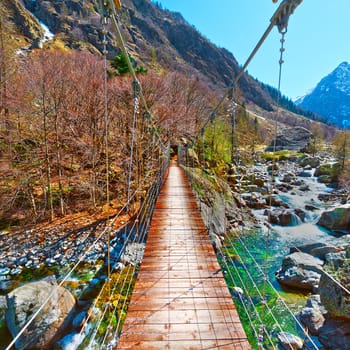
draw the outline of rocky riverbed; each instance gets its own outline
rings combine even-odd
[[[11,340],[11,334],[15,336],[29,318],[50,295],[50,301],[40,313],[29,329],[16,344],[16,349],[26,349],[29,343],[31,348],[50,349],[66,334],[70,332],[58,349],[66,348],[70,342],[78,344],[83,341],[88,332],[84,332],[80,335],[82,325],[86,320],[88,314],[99,312],[97,308],[92,306],[93,300],[98,294],[106,280],[107,271],[106,266],[107,236],[105,232],[106,220],[100,220],[81,228],[70,230],[65,227],[56,226],[45,230],[44,229],[27,231],[14,235],[2,233],[0,254],[0,349],[5,349]],[[111,265],[116,277],[122,274],[126,266],[137,265],[141,260],[144,248],[143,235],[140,231],[136,232],[133,227],[126,226],[112,232],[111,237]],[[75,270],[66,280],[61,288],[57,285],[78,262]],[[89,326],[83,329],[88,330]],[[133,278],[132,273],[129,278]]]
[[[208,172],[204,174],[198,169],[192,169],[189,173],[198,190],[199,204],[214,244],[218,250],[224,249],[235,259],[236,251],[231,251],[225,239],[225,232],[244,231],[244,235],[235,241],[236,248],[256,282],[263,284],[263,278],[257,274],[258,270],[252,259],[245,251],[246,246],[259,266],[263,266],[266,252],[266,235],[269,231],[268,246],[269,259],[266,269],[270,280],[312,335],[320,348],[328,349],[349,350],[348,296],[329,280],[329,276],[334,276],[347,286],[349,250],[349,214],[348,193],[334,189],[324,170],[331,167],[321,164],[328,159],[311,157],[291,158],[276,163],[262,162],[251,168],[241,166],[239,180],[235,168],[228,168],[224,181]],[[79,229],[70,230],[57,226],[38,232],[30,230],[13,235],[2,233],[0,248],[0,306],[0,348],[5,348],[11,336],[5,332],[4,320],[5,310],[15,309],[10,296],[20,292],[17,288],[27,282],[40,279],[48,275],[55,275],[59,281],[67,270],[81,258],[81,263],[76,274],[72,275],[65,285],[71,292],[77,303],[71,303],[66,312],[70,319],[70,333],[56,344],[59,349],[67,348],[68,344],[80,344],[83,340],[84,332],[80,335],[82,326],[89,312],[96,312],[96,307],[91,311],[91,302],[98,292],[106,278],[105,264],[106,236],[102,234],[106,222],[98,221]],[[129,230],[121,230],[112,236],[112,263],[119,271],[140,261],[144,247],[143,241],[126,245],[124,254],[120,254],[128,235]],[[302,340],[294,339],[297,334],[294,323],[276,301],[273,307],[288,332],[279,334],[278,338],[280,342],[291,338],[295,344],[303,344]],[[270,176],[273,170],[275,174],[273,183]],[[51,281],[45,290],[56,283]],[[255,299],[254,290],[253,286],[250,291]]]
[[[227,271],[227,265],[222,265],[234,296],[245,290],[255,302],[260,299],[257,289],[264,290],[264,280],[261,270],[266,269],[269,280],[279,295],[269,290],[271,301],[270,305],[280,324],[288,331],[277,336],[275,340],[283,343],[283,339],[293,339],[294,349],[300,349],[304,342],[303,325],[298,327],[291,314],[280,304],[280,295],[287,304],[290,310],[301,318],[303,308],[311,305],[307,298],[312,295],[321,300],[330,300],[330,303],[317,304],[322,314],[322,331],[316,334],[312,325],[308,332],[313,335],[307,345],[309,349],[330,349],[349,350],[348,340],[349,326],[343,316],[332,319],[329,305],[339,304],[339,292],[332,290],[331,298],[318,296],[320,286],[328,283],[321,283],[324,270],[329,268],[329,263],[341,266],[346,262],[346,252],[350,230],[350,216],[349,193],[343,190],[337,189],[333,181],[334,177],[333,170],[337,168],[335,161],[324,154],[317,157],[292,155],[276,162],[262,160],[252,168],[241,166],[239,180],[236,167],[228,165],[224,177],[226,185],[221,183],[220,179],[210,172],[202,177],[193,169],[188,171],[196,189],[203,216],[215,246],[226,251],[225,261],[236,265],[237,270]],[[242,297],[247,307],[249,301],[244,294],[236,298],[243,322],[246,322],[248,332],[252,331],[251,322],[245,315],[245,308],[239,304]],[[252,280],[244,273],[243,281],[247,286],[242,286],[237,271],[244,270],[242,262],[248,270]],[[334,338],[330,336],[334,325],[340,329]],[[233,232],[232,237],[228,239],[224,232]],[[338,338],[343,337],[344,341],[333,343]],[[341,270],[332,272],[339,276]],[[264,261],[268,252],[268,262]],[[288,341],[284,346],[289,349]],[[267,319],[267,323],[275,321]],[[233,244],[235,248],[229,248]]]
[[[274,283],[276,288],[282,292],[287,291],[286,300],[290,297],[295,304],[294,295],[311,293],[310,299],[305,303],[301,298],[296,309],[302,309],[297,315],[308,331],[313,336],[318,348],[344,350],[350,350],[349,290],[350,286],[349,274],[350,228],[350,212],[349,193],[343,190],[337,190],[331,180],[330,175],[325,174],[324,169],[336,167],[331,159],[308,157],[302,157],[297,160],[277,162],[274,166],[266,164],[258,164],[252,174],[246,173],[253,181],[248,182],[242,195],[246,205],[251,208],[260,222],[264,222],[261,229],[262,236],[254,240],[253,247],[250,239],[245,240],[249,249],[258,251],[259,244],[263,246],[267,231],[266,226],[271,225],[270,233],[269,252],[272,261],[267,268],[272,281],[275,273],[280,286]],[[272,186],[273,194],[268,194],[268,177],[275,168],[275,181]],[[295,349],[301,348],[303,342],[299,340],[299,346],[295,344]]]

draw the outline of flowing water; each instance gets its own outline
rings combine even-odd
[[[227,255],[231,258],[226,260],[233,263],[226,264],[225,276],[229,284],[240,287],[244,293],[236,293],[237,289],[232,289],[246,331],[254,348],[259,348],[257,339],[262,332],[261,322],[263,323],[270,334],[273,342],[277,342],[276,334],[282,330],[300,336],[303,340],[304,336],[302,328],[298,326],[292,315],[301,310],[305,305],[308,294],[286,289],[277,282],[275,274],[281,267],[283,257],[288,255],[291,247],[312,243],[325,242],[332,243],[336,238],[327,230],[320,227],[316,223],[322,211],[326,209],[326,204],[318,200],[318,194],[331,191],[325,185],[318,182],[311,171],[308,177],[299,177],[310,190],[306,192],[301,191],[297,187],[288,193],[279,194],[279,197],[293,209],[303,209],[306,215],[303,222],[297,215],[289,226],[272,225],[269,230],[263,223],[268,219],[264,214],[264,210],[255,210],[254,213],[260,223],[260,228],[249,232],[244,232],[238,237],[233,236],[227,244]],[[311,205],[317,209],[310,211],[305,211],[305,205]],[[264,340],[266,348],[271,348],[266,335]],[[321,348],[316,339],[312,340]],[[250,319],[247,315],[247,311],[251,313]],[[309,349],[316,348],[310,344]],[[267,283],[263,275],[268,277]],[[281,179],[277,178],[277,185]],[[266,303],[261,300],[267,299]],[[279,345],[275,345],[277,349]]]

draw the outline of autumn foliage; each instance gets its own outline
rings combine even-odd
[[[10,115],[1,114],[0,135],[1,178],[0,183],[0,226],[41,221],[85,209],[98,210],[105,204],[107,188],[106,175],[108,170],[112,206],[116,209],[125,204],[131,149],[131,136],[135,139],[131,184],[132,188],[147,187],[146,183],[142,184],[143,178],[153,176],[157,169],[158,159],[161,152],[159,138],[155,136],[159,131],[163,143],[175,142],[182,136],[191,137],[199,130],[202,119],[209,113],[210,105],[215,98],[199,80],[174,73],[163,75],[148,73],[139,77],[147,103],[153,114],[153,122],[144,117],[145,110],[141,103],[137,109],[136,124],[133,124],[134,102],[132,80],[129,75],[108,77],[107,90],[104,89],[104,79],[103,60],[86,52],[64,52],[60,50],[38,50],[20,58],[17,69],[7,87],[7,104]]]

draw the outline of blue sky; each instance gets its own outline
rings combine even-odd
[[[285,51],[281,89],[283,94],[291,98],[303,95],[308,89],[315,87],[318,82],[344,61],[350,62],[350,0],[303,0],[290,19],[288,31],[286,35]],[[233,53],[239,63],[243,64],[268,26],[270,19],[282,0],[275,4],[270,0],[157,0],[165,9],[180,12],[187,21],[194,26],[206,37],[220,47],[224,47]],[[264,82],[276,87],[278,80],[279,41],[280,37],[276,27],[263,45],[248,68],[248,72],[253,76]]]

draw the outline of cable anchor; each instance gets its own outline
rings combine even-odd
[[[286,34],[287,32],[289,18],[294,12],[294,11],[299,4],[303,1],[301,0],[284,0],[281,4],[276,12],[271,19],[270,22],[278,27],[278,31],[282,34]]]

